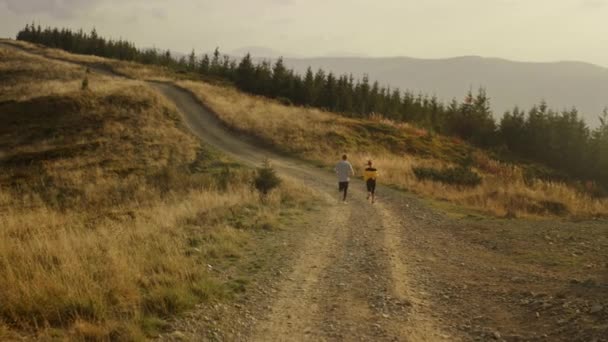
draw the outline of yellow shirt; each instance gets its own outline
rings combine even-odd
[[[370,179],[375,180],[376,180],[378,176],[378,172],[377,169],[370,167],[369,167],[365,169],[364,174],[364,180],[366,181]]]

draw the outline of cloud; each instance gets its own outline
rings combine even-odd
[[[65,18],[72,17],[77,12],[81,10],[90,8],[96,5],[97,1],[77,0],[0,0],[0,3],[4,3],[9,10],[17,14],[48,14],[48,15],[60,18]]]
[[[72,18],[86,10],[91,10],[105,4],[113,5],[123,5],[127,3],[147,5],[156,1],[132,0],[0,0],[0,5],[5,4],[9,11],[19,15],[44,14],[61,19]],[[142,6],[142,12],[158,19],[165,18],[167,13],[156,7]]]
[[[582,0],[581,6],[586,9],[591,9],[593,10],[602,8],[606,7],[607,3],[605,0],[584,0],[583,2]]]

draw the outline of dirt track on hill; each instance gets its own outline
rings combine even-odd
[[[255,166],[268,157],[280,174],[297,179],[321,193],[330,205],[323,214],[327,219],[322,221],[323,226],[310,233],[298,248],[292,272],[279,285],[267,316],[258,324],[249,338],[254,341],[307,340],[358,340],[417,341],[456,340],[427,312],[431,305],[422,298],[422,290],[415,286],[414,274],[409,270],[407,257],[401,254],[407,235],[389,208],[380,203],[373,205],[367,201],[362,181],[352,181],[348,205],[338,201],[337,182],[334,176],[324,171],[255,147],[244,137],[236,137],[222,127],[221,123],[190,94],[172,85],[161,83],[151,83],[154,87],[177,105],[190,129],[206,143],[219,149],[237,159]]]
[[[189,129],[204,142],[245,163],[256,167],[267,157],[282,176],[296,179],[319,192],[327,204],[322,210],[307,215],[307,224],[297,228],[298,236],[283,242],[285,260],[271,280],[259,282],[243,302],[228,306],[202,306],[190,315],[175,320],[172,325],[174,332],[163,333],[161,338],[168,340],[255,341],[493,341],[608,341],[608,264],[601,260],[608,246],[602,235],[608,233],[606,221],[578,222],[493,220],[479,217],[456,219],[437,212],[413,195],[379,186],[379,203],[372,205],[366,201],[362,182],[358,179],[352,181],[348,204],[339,203],[336,180],[332,174],[295,159],[281,156],[259,147],[250,139],[231,132],[189,92],[171,84],[151,82],[147,83],[176,105]],[[564,258],[564,264],[593,255],[575,271],[563,272],[559,262],[547,260],[540,254],[531,261],[526,260],[520,246],[538,250],[554,250],[549,255]],[[535,233],[519,236],[509,234],[514,225],[521,226]],[[44,56],[42,52],[0,43],[0,45]],[[94,72],[109,74],[107,69],[99,70],[89,65]],[[579,232],[597,232],[590,239]],[[52,57],[46,58],[73,63]]]
[[[261,341],[341,340],[434,341],[444,339],[454,340],[428,312],[431,305],[422,298],[423,291],[414,285],[413,273],[406,256],[401,253],[407,232],[394,222],[394,214],[382,204],[373,205],[366,201],[362,182],[357,180],[351,184],[348,205],[338,201],[337,181],[333,175],[294,159],[287,158],[259,148],[247,138],[230,133],[213,114],[189,92],[169,83],[147,82],[150,86],[174,103],[181,113],[188,128],[204,142],[240,161],[258,167],[265,158],[269,158],[273,166],[283,176],[294,178],[321,193],[329,205],[321,214],[318,229],[312,230],[295,250],[293,271],[278,284],[278,288],[269,300],[271,304],[246,340]],[[119,77],[107,70],[90,66],[94,72]],[[26,52],[40,54],[33,51],[6,44]],[[44,56],[65,63],[74,62]]]

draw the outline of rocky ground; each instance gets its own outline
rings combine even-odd
[[[358,198],[345,205],[330,201],[329,208],[310,214],[314,223],[298,227],[298,233],[276,237],[286,244],[276,253],[288,256],[234,304],[203,306],[189,318],[175,322],[176,331],[162,336],[170,340],[196,340],[200,338],[222,341],[239,340],[385,341],[606,341],[608,337],[608,284],[606,276],[608,265],[600,257],[606,253],[606,238],[599,238],[589,252],[597,263],[574,272],[564,272],[556,258],[547,260],[519,261],[512,251],[520,241],[500,241],[495,236],[514,223],[525,224],[527,229],[535,229],[546,244],[545,233],[582,230],[590,233],[605,232],[605,222],[573,223],[507,221],[471,217],[455,218],[439,213],[410,195],[382,189],[386,192],[375,206],[366,203],[360,190],[353,193]],[[568,250],[573,236],[559,243],[555,250]],[[530,244],[529,237],[521,236],[524,244]]]

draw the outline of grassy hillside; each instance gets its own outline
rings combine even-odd
[[[224,264],[227,269],[236,266],[254,231],[277,226],[279,212],[306,202],[311,193],[288,182],[271,195],[267,205],[260,205],[257,195],[251,191],[251,172],[203,146],[182,127],[175,108],[141,82],[88,73],[86,68],[33,56],[0,47],[0,214],[0,339],[12,339],[24,334],[38,338],[103,339],[134,340],[152,334],[162,326],[164,318],[190,308],[199,302],[231,295],[231,281],[209,270],[208,265]],[[88,78],[88,90],[81,90],[84,77]]]
[[[544,181],[529,175],[539,166],[529,165],[515,165],[498,162],[487,153],[458,140],[435,135],[407,124],[400,124],[378,117],[371,120],[349,119],[335,114],[307,108],[288,106],[264,98],[245,95],[230,87],[220,86],[200,82],[182,81],[178,85],[190,90],[214,110],[229,127],[259,137],[264,143],[331,167],[343,152],[348,152],[356,168],[361,172],[367,159],[373,159],[381,173],[381,182],[393,185],[440,200],[444,200],[499,216],[558,216],[591,217],[608,215],[608,200],[596,198],[581,190],[580,185]],[[475,171],[482,176],[482,184],[474,187],[457,186],[419,179],[415,175],[413,169],[421,167],[439,169],[456,166],[463,163],[470,163]]]
[[[198,76],[185,73],[177,74],[165,68],[90,56],[69,54],[61,50],[46,48],[23,42],[9,42],[53,58],[59,58],[89,65],[100,66],[135,79],[181,80],[177,84],[191,91],[204,103],[213,109],[220,119],[231,128],[256,137],[264,144],[330,167],[343,152],[348,152],[356,167],[361,169],[367,159],[373,159],[382,172],[381,182],[412,191],[439,200],[481,211],[491,215],[503,217],[525,216],[530,217],[565,216],[583,218],[595,217],[608,215],[608,199],[593,196],[594,189],[582,184],[543,180],[545,175],[552,175],[556,172],[540,165],[516,162],[500,162],[490,154],[457,139],[430,134],[425,130],[406,124],[393,122],[378,116],[371,120],[353,119],[315,109],[284,105],[266,98],[246,95],[230,86],[215,82],[201,82]],[[481,185],[474,187],[465,187],[418,179],[412,168],[426,168],[443,169],[464,164],[470,164],[475,172],[482,176]]]

